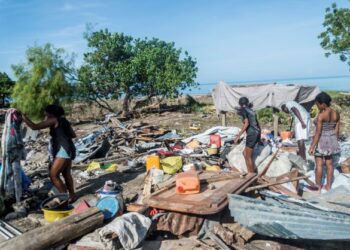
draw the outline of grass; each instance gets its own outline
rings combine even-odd
[[[325,91],[326,93],[330,95],[333,100],[338,99],[336,98],[342,97],[345,95],[339,91],[331,90],[327,91]]]

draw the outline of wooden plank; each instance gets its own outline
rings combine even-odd
[[[287,195],[297,199],[301,199],[301,197],[295,193],[286,188],[280,184],[275,186],[270,186],[269,189],[275,192]],[[270,182],[269,178],[264,176],[262,179],[266,184],[270,183]]]
[[[278,181],[271,183],[263,184],[252,187],[246,189],[245,192],[248,192],[264,188],[277,185],[295,181],[302,180],[308,178],[307,176],[303,176],[294,178],[290,179],[287,179],[279,181]]]
[[[261,177],[265,175],[272,163],[275,159],[279,151],[279,149],[277,149],[277,150],[272,157],[263,170],[259,173],[258,177]]]

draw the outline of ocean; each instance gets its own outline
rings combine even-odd
[[[316,85],[320,87],[320,89],[324,91],[328,90],[332,90],[350,92],[350,78],[344,77],[345,78],[322,79],[318,79],[290,80],[268,81],[245,81],[237,82],[233,83],[229,82],[228,83],[233,85],[238,84],[238,85],[243,84],[250,84],[269,83],[288,84],[307,85],[314,86]],[[217,83],[199,83],[198,88],[184,91],[184,94],[209,94]]]

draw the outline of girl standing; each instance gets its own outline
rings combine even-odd
[[[23,115],[23,120],[31,129],[36,130],[50,128],[52,152],[54,158],[52,166],[51,165],[49,175],[53,184],[60,193],[66,193],[68,189],[70,198],[70,202],[74,202],[76,199],[74,189],[74,184],[71,172],[72,161],[75,157],[76,151],[74,144],[72,140],[76,135],[69,122],[64,116],[65,113],[62,107],[55,105],[50,105],[45,108],[45,119],[41,122],[37,124],[33,123],[26,115]],[[60,177],[61,173],[65,181],[65,185]]]
[[[341,150],[338,142],[340,123],[340,117],[338,112],[331,108],[331,98],[326,92],[322,92],[315,97],[315,102],[320,112],[314,122],[316,129],[314,137],[311,145],[309,150],[309,154],[315,156],[316,170],[316,184],[321,192],[321,183],[323,163],[325,162],[326,166],[327,180],[325,187],[324,187],[327,191],[331,189],[331,185],[333,180],[333,175],[334,171],[332,162],[333,158],[333,155],[340,153]]]

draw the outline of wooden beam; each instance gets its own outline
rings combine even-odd
[[[274,110],[273,112],[273,123],[274,135],[275,137],[278,136],[278,116],[276,112]]]
[[[104,218],[103,213],[97,208],[90,208],[83,212],[84,213],[75,214],[49,224],[45,226],[34,229],[12,239],[4,242],[0,244],[0,249],[15,250],[43,250],[48,249],[66,244],[73,240],[86,234],[102,226]]]
[[[227,126],[226,117],[226,112],[222,112],[220,113],[221,117],[221,122],[222,126],[226,127]]]
[[[250,187],[246,189],[245,188],[245,192],[248,192],[264,188],[277,185],[300,180],[306,179],[309,177],[307,176],[300,176],[302,177],[291,178],[293,179],[288,179],[280,181],[278,181],[271,183],[264,184],[251,187]]]

